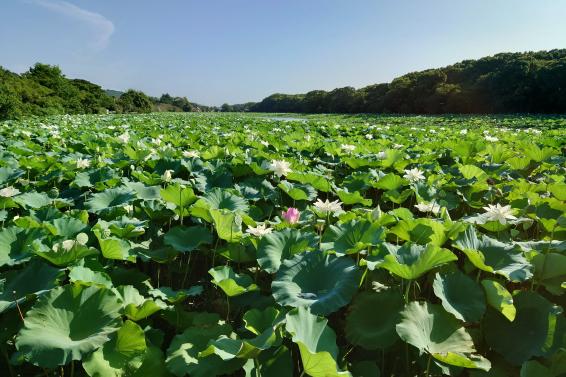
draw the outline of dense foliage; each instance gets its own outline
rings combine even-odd
[[[520,53],[505,53],[476,60],[468,60],[442,68],[410,73],[395,79],[390,83],[371,85],[357,90],[351,87],[338,88],[328,92],[319,90],[297,95],[275,94],[250,107],[251,111],[260,112],[329,113],[400,113],[423,114],[468,113],[482,114],[497,113],[566,113],[566,50],[553,50],[549,51]]]
[[[131,90],[124,92],[103,89],[97,85],[85,80],[66,78],[59,67],[38,63],[21,75],[13,73],[0,67],[0,120],[7,119],[14,119],[25,116],[36,115],[75,114],[93,114],[110,112],[137,113],[144,113],[154,111],[180,111],[184,112],[214,110],[214,108],[190,103],[186,97],[175,97],[165,94],[159,98],[149,97],[141,91]]]
[[[566,119],[525,117],[383,117],[317,116],[300,119],[218,114],[155,114],[137,115],[58,116],[0,123],[0,353],[0,370],[7,376],[292,376],[413,376],[417,375],[486,376],[564,376],[566,372],[566,319],[564,315],[566,282]]]

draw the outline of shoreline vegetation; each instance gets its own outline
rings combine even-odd
[[[331,91],[314,90],[304,94],[273,94],[258,102],[217,106],[206,106],[191,102],[185,97],[175,97],[166,93],[158,97],[151,97],[140,91],[131,89],[125,91],[107,90],[86,80],[66,78],[59,67],[38,63],[22,74],[16,74],[0,67],[0,119],[17,119],[25,116],[36,115],[40,116],[63,114],[179,112],[202,112],[206,111],[275,113],[386,114],[566,114],[566,48],[547,51],[516,53],[503,53],[475,60],[467,60],[441,68],[409,73],[386,83],[374,84],[358,89],[351,87],[337,88]]]

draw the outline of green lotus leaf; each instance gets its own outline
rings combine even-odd
[[[274,348],[270,350],[263,351],[259,356],[256,363],[250,358],[243,367],[246,377],[258,377],[262,376],[279,377],[288,377],[293,375],[293,362],[290,351],[283,345],[278,348]]]
[[[160,190],[160,194],[163,200],[176,206],[186,208],[197,200],[197,198],[194,193],[193,189],[189,187],[183,187],[179,184],[172,184]]]
[[[161,198],[160,192],[161,188],[160,186],[147,186],[140,182],[125,182],[124,185],[131,190],[134,191],[138,199],[147,200],[157,200]]]
[[[72,217],[65,217],[56,219],[49,223],[46,223],[45,226],[53,235],[57,235],[62,236],[68,238],[74,238],[78,233],[82,232],[86,229],[87,225],[80,220]]]
[[[231,297],[236,296],[259,289],[257,285],[253,283],[253,281],[251,277],[245,274],[238,274],[233,271],[231,267],[227,266],[218,266],[220,267],[211,268],[208,272],[213,278],[212,283],[216,285],[222,289],[227,296]]]
[[[163,301],[159,300],[146,299],[139,293],[137,289],[132,286],[121,286],[114,290],[122,302],[124,314],[131,320],[136,321],[142,320],[163,309],[167,308],[167,306]]]
[[[317,192],[311,185],[294,184],[290,182],[286,181],[281,181],[277,187],[279,188],[293,199],[298,201],[303,200],[311,201],[317,198]]]
[[[515,308],[512,295],[508,292],[506,288],[496,281],[488,279],[484,279],[481,283],[485,291],[487,302],[491,307],[498,311],[503,315],[510,321],[514,321],[516,314],[516,308]]]
[[[209,230],[202,226],[193,226],[189,227],[174,227],[164,235],[164,244],[171,246],[176,250],[180,252],[189,252],[195,250],[202,244],[208,244],[212,243],[212,236]]]
[[[461,233],[453,244],[457,248],[463,251],[473,265],[482,270],[492,273],[501,275],[512,281],[524,281],[532,278],[532,266],[522,254],[520,246],[517,245],[507,244],[484,235],[479,239],[473,226],[470,226],[465,232]]]
[[[16,303],[21,304],[31,295],[40,295],[44,294],[56,286],[58,281],[62,278],[64,274],[62,270],[50,266],[38,260],[32,261],[20,270],[11,270],[4,273],[0,274],[0,282],[5,281],[0,286],[0,313],[15,307]]]
[[[562,283],[566,282],[566,255],[555,253],[550,253],[542,254],[542,253],[535,256],[531,261],[535,269],[535,280],[541,284],[551,293],[556,295],[560,295],[564,293],[564,289],[562,287]]]
[[[121,303],[115,294],[110,290],[92,286],[87,287],[70,284],[64,287],[55,288],[45,295],[41,297],[31,310],[27,312],[24,321],[24,325],[16,340],[16,347],[25,359],[35,365],[48,368],[66,364],[73,360],[79,360],[87,354],[101,346],[109,340],[109,335],[117,330],[120,326],[120,315]]]
[[[233,212],[239,212],[244,213],[248,212],[249,208],[248,204],[246,200],[234,194],[227,190],[223,190],[218,188],[216,188],[206,193],[206,194],[203,198],[209,205],[211,210],[225,210]]]
[[[373,202],[372,199],[365,199],[359,191],[349,192],[345,190],[338,190],[337,193],[338,196],[343,203],[347,205],[360,204],[364,206],[371,206]]]
[[[34,243],[35,255],[36,255],[44,259],[57,266],[69,266],[86,257],[91,255],[95,255],[101,253],[93,247],[89,247],[77,243],[76,242],[70,250],[60,247],[56,250],[40,243]]]
[[[19,195],[13,198],[13,201],[17,203],[26,208],[30,208],[37,209],[50,205],[52,203],[52,199],[45,193],[32,191],[34,192],[27,192]]]
[[[311,314],[309,309],[304,307],[299,307],[286,314],[286,329],[292,336],[292,341],[298,345],[301,357],[304,372],[310,376],[317,377],[352,376],[348,371],[340,371],[337,364],[338,348],[336,344],[336,334],[327,324],[327,319]]]
[[[358,252],[381,243],[384,236],[384,229],[377,223],[364,220],[353,220],[349,222],[337,225],[331,225],[322,237],[323,242],[321,246],[324,250],[334,250],[339,257],[347,254],[354,254]]]
[[[210,340],[215,339],[223,335],[229,335],[232,330],[230,325],[226,324],[213,324],[207,323],[206,325],[190,327],[181,334],[174,337],[167,351],[166,366],[169,371],[177,376],[184,376],[188,374],[192,377],[206,377],[227,374],[240,368],[243,364],[242,359],[235,359],[224,361],[218,356],[214,354],[204,357],[199,357],[199,353],[206,349]]]
[[[396,190],[403,186],[408,184],[409,182],[403,178],[393,173],[388,173],[380,178],[374,185],[374,187],[384,190],[390,191],[391,190]]]
[[[444,309],[459,319],[466,322],[479,322],[486,310],[486,299],[483,291],[479,284],[469,277],[458,270],[447,274],[437,273],[433,285],[434,294],[440,299]]]
[[[315,247],[317,243],[317,239],[316,235],[310,232],[306,232],[295,229],[287,228],[283,230],[273,232],[262,237],[257,248],[257,260],[260,267],[265,271],[269,273],[274,273],[278,271],[281,265],[282,261],[290,258],[296,254],[305,251],[310,250]]]
[[[402,220],[395,226],[391,230],[392,233],[404,240],[420,244],[431,244],[437,246],[441,246],[447,241],[446,229],[444,225],[436,220],[425,218],[420,218],[413,220]]]
[[[346,337],[350,343],[357,345],[369,350],[379,349],[383,349],[392,345],[399,339],[396,330],[396,325],[400,320],[400,313],[404,307],[404,301],[402,296],[397,290],[389,289],[378,293],[368,292],[363,292],[356,296],[350,308],[347,316],[345,329]]]
[[[119,187],[117,188],[111,188],[99,193],[93,194],[91,198],[85,203],[89,210],[95,213],[103,213],[129,204],[136,198],[133,192],[127,188],[123,187]]]
[[[220,210],[210,209],[209,212],[215,226],[216,231],[219,238],[224,240],[228,242],[238,242],[241,238],[243,234],[242,231],[242,217],[239,215],[229,211],[225,210]]]
[[[331,190],[331,186],[328,180],[321,176],[311,173],[304,173],[292,172],[286,176],[287,180],[296,181],[304,184],[308,184],[315,188],[316,190],[324,192],[328,192]]]
[[[255,358],[263,351],[270,348],[274,342],[276,338],[275,332],[271,329],[254,338],[248,339],[235,339],[222,335],[218,339],[211,341],[206,349],[199,353],[199,357],[205,357],[214,354],[218,355],[223,360],[230,360],[236,358],[246,359]]]
[[[528,291],[523,291],[512,297],[516,308],[516,318],[511,322],[501,314],[493,310],[488,310],[483,322],[485,339],[489,345],[509,362],[515,365],[519,365],[533,357],[540,356],[546,356],[563,342],[562,338],[565,334],[566,324],[562,314],[557,313],[553,305],[537,293]]]
[[[0,167],[0,185],[2,185],[6,184],[11,181],[14,180],[24,174],[24,171],[18,169],[6,167]]]
[[[123,216],[118,219],[108,222],[100,220],[94,228],[97,229],[108,229],[111,234],[119,238],[134,238],[139,236],[145,233],[144,225],[145,226],[147,221],[141,221],[135,218],[131,218],[126,216]]]
[[[23,229],[16,227],[8,227],[0,230],[0,266],[6,265],[11,266],[23,263],[29,260],[33,251],[32,243],[33,244],[35,240],[41,239],[44,233],[41,229]]]
[[[199,285],[195,285],[187,289],[175,290],[169,287],[160,287],[155,289],[151,289],[148,293],[152,296],[169,302],[175,304],[180,303],[186,299],[186,298],[200,295],[203,291],[203,287]]]
[[[467,368],[474,368],[486,370],[490,369],[489,361],[476,354],[476,350],[471,337],[457,319],[447,312],[439,305],[430,304],[426,302],[410,302],[401,313],[402,319],[396,326],[397,332],[401,339],[417,348],[422,352],[426,352],[436,359],[450,365]]]
[[[280,311],[270,306],[262,310],[256,308],[248,310],[243,316],[243,320],[245,324],[245,328],[254,334],[259,335],[263,332],[273,327],[277,321],[279,317]]]
[[[320,315],[326,315],[335,311],[348,304],[357,290],[361,275],[360,271],[349,257],[337,257],[333,255],[326,255],[322,252],[317,251],[298,254],[291,259],[283,261],[282,265],[272,283],[272,294],[277,303],[283,306],[300,307],[309,307],[312,313]]]
[[[379,266],[404,279],[411,280],[417,279],[427,272],[435,268],[458,259],[456,255],[449,250],[432,245],[424,246],[407,242],[401,246],[398,246],[386,243],[382,244],[389,253],[389,255],[385,255],[383,261]]]
[[[277,338],[275,331],[276,326],[284,319],[279,317],[279,311],[272,307],[268,307],[264,310],[254,309],[247,311],[244,315],[245,328],[256,335],[254,338],[244,339],[231,338],[224,335],[215,340],[210,342],[208,348],[201,352],[198,356],[207,356],[211,354],[216,354],[224,360],[229,360],[235,358],[257,358],[261,352],[268,349],[273,345]]]
[[[81,266],[76,266],[71,268],[70,269],[69,276],[69,280],[74,283],[88,286],[93,285],[101,287],[110,288],[112,287],[112,281],[110,277],[107,273],[99,271],[94,271],[89,268]]]
[[[83,367],[89,376],[94,377],[132,377],[155,376],[165,376],[166,372],[164,369],[164,358],[160,349],[151,345],[146,343],[145,335],[142,329],[136,324],[127,320],[124,324],[116,333],[112,334],[110,341],[96,351],[89,355],[83,362]]]
[[[99,242],[100,248],[103,256],[108,259],[123,260],[127,260],[134,261],[136,257],[131,252],[131,244],[126,240],[121,239],[116,237],[104,237],[98,229],[93,231],[97,238]]]

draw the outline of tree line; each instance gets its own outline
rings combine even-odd
[[[351,87],[338,88],[331,91],[316,90],[303,94],[274,94],[255,104],[233,105],[243,107],[245,111],[264,112],[319,113],[378,113],[423,114],[468,113],[484,114],[491,113],[566,113],[566,49],[548,51],[517,53],[503,53],[476,60],[467,60],[442,68],[410,73],[394,79],[392,82],[372,85],[359,89]]]
[[[174,97],[168,94],[164,94],[159,98],[151,97],[140,91],[131,89],[125,92],[105,90],[100,86],[85,80],[77,79],[70,79],[64,76],[59,67],[45,64],[37,63],[26,72],[20,75],[0,67],[0,119],[12,119],[30,115],[81,114],[116,112],[127,113],[145,113],[155,111],[209,111],[215,109],[189,102],[186,97]]]

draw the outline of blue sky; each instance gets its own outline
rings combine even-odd
[[[157,96],[164,92],[187,97],[192,101],[212,105],[260,100],[271,93],[300,93],[315,89],[331,89],[344,86],[362,87],[373,83],[386,82],[407,72],[447,65],[469,58],[476,58],[501,52],[566,48],[566,1],[548,0],[476,0],[472,1],[436,0],[426,1],[354,0],[69,0],[0,0],[0,65],[19,73],[39,61],[60,66],[68,77],[87,79],[108,88],[121,90],[135,88]]]

